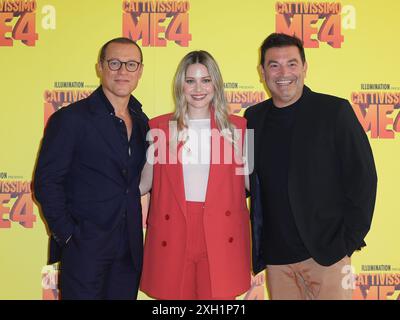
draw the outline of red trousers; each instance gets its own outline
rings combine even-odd
[[[183,285],[182,290],[181,299],[188,300],[234,300],[236,297],[218,297],[212,296],[210,275],[203,221],[204,202],[193,202],[187,201],[187,240],[186,253],[184,265]]]

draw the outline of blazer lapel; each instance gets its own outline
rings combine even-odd
[[[262,147],[262,143],[263,139],[264,131],[266,120],[266,118],[272,106],[272,99],[265,101],[265,105],[259,115],[257,115],[257,118],[254,123],[254,140],[255,138],[254,144],[255,142],[254,151],[254,172],[255,172],[258,166],[259,153]]]
[[[294,123],[292,136],[291,151],[294,156],[297,152],[301,152],[305,141],[307,141],[316,134],[315,127],[310,119],[314,119],[313,114],[313,109],[309,107],[313,103],[309,101],[312,91],[306,86],[304,86],[302,95],[298,101],[296,108],[296,117]],[[290,157],[294,160],[295,157]]]
[[[94,93],[91,97],[89,108],[93,116],[91,121],[98,131],[100,136],[105,140],[108,145],[114,152],[115,157],[121,165],[123,164],[122,159],[124,159],[124,155],[125,151],[118,132],[116,127],[111,117],[108,113],[106,107],[98,93]]]
[[[180,141],[175,150],[174,146],[171,147],[170,138],[170,133],[169,122],[164,125],[160,125],[160,129],[162,129],[166,134],[166,148],[165,152],[167,164],[166,163],[167,168],[166,172],[168,177],[170,181],[172,193],[173,193],[176,200],[177,201],[182,212],[185,217],[187,212],[186,205],[186,200],[184,186],[183,168],[181,159],[183,143]]]
[[[219,194],[218,185],[217,183],[221,177],[218,173],[219,168],[217,167],[221,164],[223,164],[224,154],[224,143],[227,143],[221,134],[217,126],[215,119],[215,112],[211,107],[210,112],[211,146],[210,165],[208,181],[205,200],[205,207],[211,201],[212,197]],[[217,149],[218,145],[214,144],[219,140],[219,148]]]

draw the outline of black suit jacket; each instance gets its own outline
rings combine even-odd
[[[142,222],[139,185],[141,171],[145,162],[146,138],[148,127],[148,119],[142,111],[140,103],[131,95],[129,104],[134,110],[134,129],[132,133],[134,144],[133,157],[128,157],[116,127],[105,105],[104,97],[100,87],[87,98],[61,109],[52,115],[46,128],[39,155],[34,177],[34,193],[40,205],[51,234],[49,264],[60,260],[60,250],[70,236],[77,232],[94,233],[109,231],[117,225],[118,221],[126,214],[129,228],[129,242],[136,267],[141,271],[142,257]]]
[[[296,118],[293,131],[288,179],[288,191],[290,204],[299,233],[311,256],[320,264],[326,266],[333,264],[346,255],[351,256],[355,249],[365,246],[364,238],[370,229],[376,197],[377,177],[373,156],[368,139],[349,102],[341,98],[313,92],[305,85],[300,105],[296,112]],[[253,249],[253,269],[256,274],[265,267],[262,249],[263,234],[263,211],[260,199],[260,183],[257,171],[263,164],[258,161],[263,139],[263,126],[273,105],[271,98],[246,110],[245,115],[249,129],[254,129],[255,140],[254,147],[254,170],[250,176]],[[262,152],[274,152],[269,150]]]

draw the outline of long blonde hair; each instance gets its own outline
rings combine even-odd
[[[207,69],[211,78],[214,88],[214,96],[210,105],[214,110],[215,120],[217,127],[223,136],[235,146],[237,139],[234,132],[234,125],[229,120],[228,104],[227,103],[224,92],[224,85],[221,73],[217,64],[217,63],[209,52],[201,50],[199,51],[193,51],[189,53],[183,58],[179,64],[174,78],[173,91],[175,106],[175,110],[173,118],[177,123],[177,131],[182,132],[187,128],[188,114],[188,105],[183,92],[183,88],[185,81],[187,68],[191,65],[198,63],[204,65]]]

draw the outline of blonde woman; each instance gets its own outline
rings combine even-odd
[[[215,59],[207,51],[193,51],[186,55],[179,64],[174,81],[175,112],[157,117],[150,121],[150,134],[154,142],[142,175],[141,193],[145,195],[151,188],[151,197],[144,252],[144,263],[140,289],[150,296],[159,299],[184,299],[191,300],[232,299],[248,290],[250,286],[250,249],[249,216],[245,198],[245,183],[241,153],[246,123],[244,118],[230,115],[224,94],[222,77]]]

